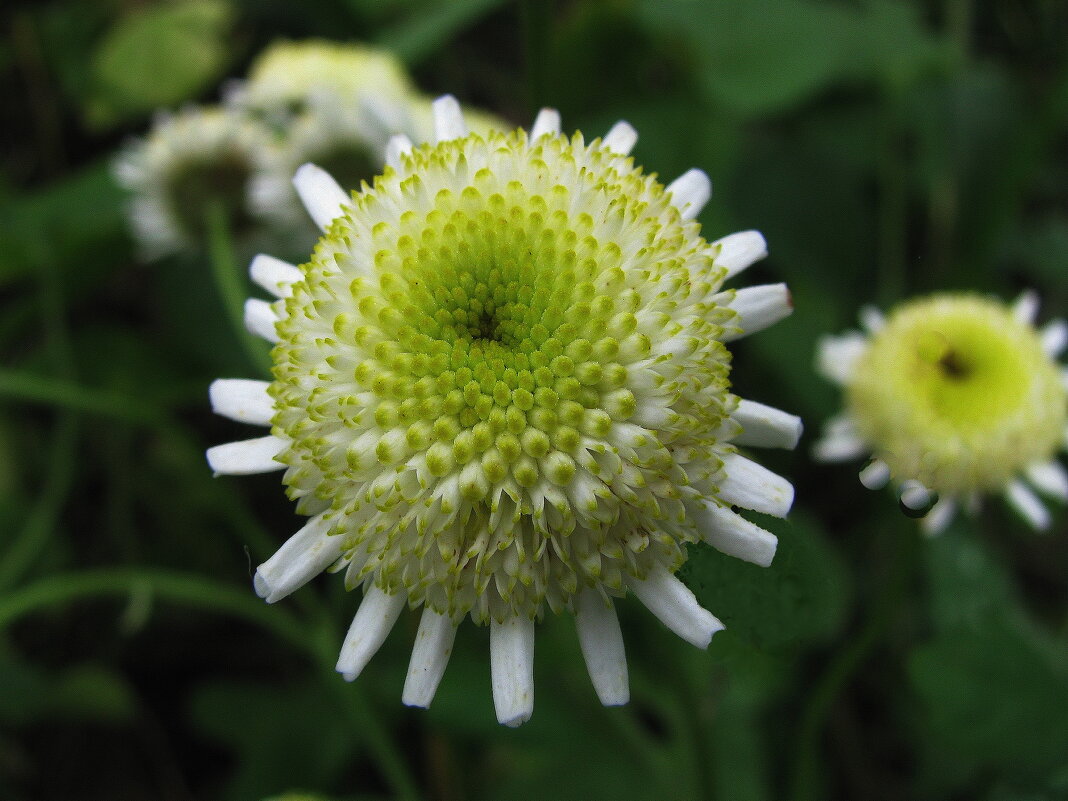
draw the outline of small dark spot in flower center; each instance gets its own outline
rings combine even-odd
[[[954,380],[962,381],[968,378],[972,371],[971,366],[966,363],[957,352],[948,348],[938,361],[938,366],[945,377]]]

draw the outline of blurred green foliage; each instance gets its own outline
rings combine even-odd
[[[406,616],[357,684],[346,686],[330,668],[356,600],[327,576],[273,608],[254,598],[247,576],[299,523],[272,477],[212,480],[202,456],[205,446],[235,438],[232,425],[209,416],[205,388],[213,377],[257,374],[231,327],[204,255],[138,263],[108,164],[124,137],[141,132],[155,108],[217,99],[219,87],[275,38],[318,36],[394,46],[426,92],[448,92],[525,125],[541,103],[559,107],[567,127],[598,135],[620,117],[639,128],[636,160],[668,179],[696,164],[713,176],[714,196],[701,218],[711,239],[742,227],[763,230],[772,251],[750,280],[788,280],[798,313],[734,349],[738,393],[803,414],[811,433],[839,404],[835,393],[810,369],[816,337],[852,324],[858,307],[945,287],[1013,294],[1028,286],[1042,292],[1044,319],[1068,313],[1068,7],[1057,0],[930,0],[587,0],[344,1],[8,2],[0,12],[0,121],[6,133],[0,160],[0,724],[0,799],[349,799],[978,799],[1012,801],[1068,800],[1068,540],[1063,509],[1050,536],[1034,536],[997,506],[927,542],[884,494],[861,490],[850,468],[813,467],[804,453],[771,455],[769,465],[796,481],[799,502],[789,521],[772,526],[782,545],[768,570],[695,548],[684,578],[728,627],[704,653],[674,639],[632,601],[620,603],[634,689],[628,708],[601,709],[589,687],[570,619],[551,619],[538,629],[535,718],[515,732],[493,722],[485,630],[463,627],[438,697],[429,713],[404,709],[398,701],[415,621]]]

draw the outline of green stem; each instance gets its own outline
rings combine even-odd
[[[164,598],[193,606],[227,613],[271,630],[287,643],[312,656],[316,654],[303,627],[282,610],[269,607],[246,591],[236,589],[192,575],[141,567],[81,571],[49,576],[11,592],[0,599],[0,630],[25,616],[48,607],[67,604],[90,597],[152,593]]]
[[[48,457],[48,474],[41,491],[26,522],[0,560],[0,589],[12,586],[23,576],[46,546],[61,513],[64,501],[73,483],[78,424],[76,416],[67,412],[60,416],[55,425]]]
[[[827,721],[841,695],[847,688],[858,669],[865,664],[881,641],[901,608],[916,566],[917,541],[920,535],[913,525],[903,533],[897,525],[887,525],[885,529],[891,554],[892,566],[877,595],[872,601],[868,617],[860,631],[833,654],[825,670],[808,696],[797,731],[789,795],[795,801],[814,801],[825,797],[820,778],[820,741]]]
[[[56,406],[69,410],[96,414],[142,424],[160,424],[164,419],[159,411],[135,398],[117,393],[85,387],[68,380],[0,368],[0,397]]]
[[[208,236],[209,255],[216,289],[222,301],[234,332],[252,365],[263,373],[270,373],[271,363],[269,355],[262,342],[247,331],[244,321],[244,306],[247,292],[238,267],[229,230],[225,207],[219,200],[211,200],[205,210],[205,219]]]

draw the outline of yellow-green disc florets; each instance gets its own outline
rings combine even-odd
[[[720,440],[738,401],[728,390],[729,354],[719,339],[736,316],[720,286],[725,275],[695,223],[683,219],[661,183],[597,141],[548,134],[531,141],[521,132],[466,137],[417,147],[352,197],[351,206],[327,231],[280,314],[273,385],[275,434],[292,443],[282,455],[289,491],[311,511],[330,505],[334,530],[344,538],[350,586],[365,580],[454,618],[467,612],[480,622],[567,608],[583,586],[622,595],[625,576],[644,578],[655,565],[675,571],[697,535],[682,502],[715,497],[727,446]]]
[[[1057,366],[1044,350],[1038,333],[1000,302],[973,295],[938,295],[904,304],[893,312],[856,362],[847,387],[848,406],[860,436],[874,447],[875,456],[886,463],[895,477],[916,479],[931,490],[953,494],[1001,489],[1027,465],[1051,459],[1063,441],[1066,419],[1066,392]]]

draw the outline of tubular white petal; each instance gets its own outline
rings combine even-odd
[[[792,504],[795,490],[787,480],[756,463],[734,452],[723,457],[724,464],[723,469],[725,476],[719,486],[719,498],[725,502],[755,511],[763,512],[780,518],[785,517]]]
[[[1068,473],[1062,465],[1056,461],[1033,463],[1025,467],[1025,475],[1030,483],[1040,492],[1068,503]]]
[[[1046,507],[1036,495],[1021,482],[1014,480],[1005,487],[1005,497],[1008,503],[1021,514],[1034,529],[1041,530],[1048,528],[1050,521],[1050,515]]]
[[[712,189],[711,182],[707,174],[699,169],[690,169],[676,179],[666,187],[666,191],[671,197],[671,202],[679,211],[683,220],[692,220],[699,214],[711,196]]]
[[[846,432],[837,432],[835,433],[826,433],[812,446],[812,455],[815,460],[823,462],[832,462],[851,461],[865,455],[869,450],[869,446],[855,434]]]
[[[713,635],[724,628],[723,624],[709,612],[699,605],[693,593],[676,577],[660,564],[656,564],[644,581],[629,576],[626,583],[644,605],[668,628],[683,639],[699,648],[707,648]]]
[[[1039,304],[1039,298],[1037,293],[1033,290],[1024,290],[1013,304],[1012,311],[1015,318],[1020,322],[1029,325],[1033,324],[1036,316]]]
[[[629,702],[629,680],[624,645],[618,619],[613,606],[605,601],[598,592],[586,587],[575,599],[575,616],[580,645],[591,681],[602,704],[606,706],[618,706]]]
[[[244,307],[244,322],[248,331],[272,343],[277,343],[280,339],[275,328],[278,318],[270,303],[256,298],[251,298],[246,300]]]
[[[269,382],[246,379],[217,379],[209,386],[209,397],[213,412],[219,415],[241,422],[259,425],[270,425],[273,414],[273,401],[267,392]]]
[[[826,378],[840,385],[849,384],[857,359],[861,357],[868,346],[868,339],[856,331],[838,336],[822,336],[817,345],[817,371]]]
[[[921,521],[921,527],[926,535],[935,536],[942,533],[952,520],[957,510],[956,502],[946,497],[938,501]]]
[[[432,107],[435,143],[461,138],[467,135],[468,131],[459,103],[453,95],[444,95],[433,101]]]
[[[392,628],[406,602],[407,596],[402,591],[391,595],[372,584],[363,599],[344,640],[336,667],[337,672],[341,673],[346,681],[355,680],[372,656],[377,652]]]
[[[254,282],[278,298],[287,297],[292,294],[292,285],[302,279],[303,275],[297,266],[267,254],[259,254],[253,258],[250,267],[250,276]]]
[[[455,637],[457,626],[449,617],[438,613],[429,608],[424,608],[412,653],[401,701],[406,705],[426,708],[430,706],[449,660]]]
[[[687,507],[704,541],[723,553],[763,567],[770,566],[777,549],[777,537],[727,508],[711,503],[692,504]]]
[[[886,486],[890,479],[891,475],[890,469],[886,462],[879,459],[873,459],[868,465],[859,472],[858,477],[863,486],[870,490],[877,490]]]
[[[732,277],[768,255],[766,241],[760,232],[753,230],[732,233],[712,243],[712,249],[719,249],[715,259],[716,264],[726,269],[726,278]]]
[[[797,416],[754,401],[742,399],[732,417],[743,427],[743,432],[731,441],[737,444],[759,447],[769,447],[793,449],[798,443],[803,427],[801,419]]]
[[[390,138],[387,144],[385,154],[385,162],[390,166],[396,168],[400,166],[401,162],[401,156],[411,152],[413,148],[413,144],[409,138],[403,134],[396,134]]]
[[[734,300],[729,304],[738,315],[732,324],[741,330],[733,331],[729,329],[721,336],[721,341],[728,342],[764,329],[792,314],[793,307],[790,293],[785,283],[745,287],[737,291]]]
[[[1062,319],[1050,321],[1041,331],[1041,342],[1043,351],[1051,358],[1057,358],[1068,344],[1068,324]]]
[[[559,134],[561,130],[561,118],[559,113],[556,109],[550,108],[543,108],[539,112],[530,131],[528,139],[532,142],[541,136],[548,134],[552,135]]]
[[[859,317],[862,327],[870,334],[875,334],[882,330],[885,325],[885,318],[881,311],[875,307],[870,305],[865,305],[860,310]]]
[[[293,178],[293,184],[303,204],[314,222],[321,230],[326,231],[333,220],[343,215],[345,209],[350,203],[350,198],[329,173],[314,164],[308,163],[298,168]]]
[[[209,465],[216,475],[245,475],[261,473],[284,469],[285,465],[273,458],[283,451],[287,444],[283,439],[271,435],[263,437],[222,444],[208,449],[206,454]]]
[[[529,719],[533,711],[534,691],[533,682],[534,622],[526,617],[514,616],[501,623],[491,619],[490,630],[490,652],[492,693],[498,722],[509,727],[517,727]]]
[[[638,140],[638,133],[627,121],[618,121],[609,131],[602,140],[602,144],[605,148],[621,155],[628,155]]]
[[[307,524],[290,537],[272,557],[258,567],[254,579],[255,592],[268,603],[274,603],[289,595],[325,570],[339,558],[343,550],[344,536],[330,536],[331,522],[324,519],[324,514],[319,514],[309,520]]]
[[[932,493],[922,482],[912,479],[903,482],[900,489],[900,502],[909,509],[916,511],[922,510],[931,503]]]

